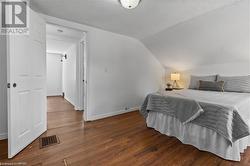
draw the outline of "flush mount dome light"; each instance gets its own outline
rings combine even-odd
[[[128,9],[132,9],[136,8],[139,4],[141,0],[120,0],[121,5],[125,8]]]

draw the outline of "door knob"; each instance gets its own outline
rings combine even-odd
[[[16,83],[13,83],[13,84],[14,89],[17,85]]]

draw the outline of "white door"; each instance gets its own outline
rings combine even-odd
[[[8,82],[11,84],[8,92],[8,153],[9,159],[13,157],[47,130],[47,121],[46,112],[47,108],[46,91],[46,48],[45,41],[46,29],[44,20],[34,12],[30,10],[30,31],[29,35],[16,35],[8,36],[7,42],[8,48]]]

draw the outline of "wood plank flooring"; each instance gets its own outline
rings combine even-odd
[[[148,165],[153,166],[157,165],[172,166],[212,166],[216,165],[227,166],[246,166],[250,165],[250,148],[248,148],[242,157],[241,162],[232,162],[224,160],[210,153],[200,151],[192,146],[183,144],[176,138],[163,135],[152,129],[147,128],[144,120],[138,112],[133,112],[96,121],[84,123],[82,120],[82,112],[75,111],[71,105],[61,98],[56,97],[48,98],[48,131],[42,136],[58,135],[61,143],[57,145],[42,149],[39,149],[39,143],[37,139],[33,143],[11,160],[7,160],[7,141],[0,141],[0,165],[3,163],[24,163],[27,165],[39,165],[64,166],[65,162],[70,166],[87,166],[91,165],[102,166],[110,165],[127,166]],[[61,105],[57,103],[65,103]]]

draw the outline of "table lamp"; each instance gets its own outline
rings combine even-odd
[[[177,82],[178,81],[180,80],[180,74],[178,73],[172,73],[171,76],[171,81],[174,81],[173,86],[173,88],[179,88],[179,86]]]

